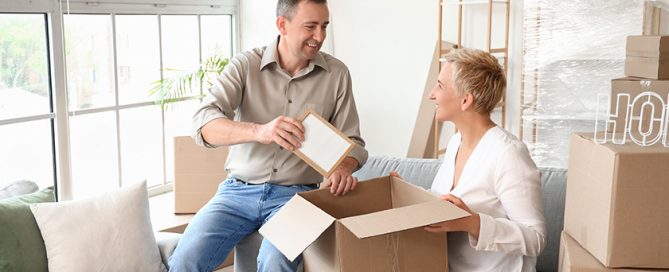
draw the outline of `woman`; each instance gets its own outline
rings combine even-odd
[[[431,190],[441,195],[443,200],[448,201],[469,212],[472,216],[425,226],[428,232],[448,232],[449,268],[454,271],[535,271],[536,257],[543,250],[545,243],[545,223],[543,215],[540,175],[525,145],[509,132],[498,126],[491,119],[490,114],[502,98],[506,85],[505,73],[495,57],[481,50],[461,49],[454,50],[445,57],[446,63],[438,77],[438,82],[431,92],[430,99],[436,102],[436,118],[441,121],[452,121],[458,130],[449,142],[443,162],[434,180]]]

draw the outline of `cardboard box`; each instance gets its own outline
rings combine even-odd
[[[609,143],[600,145],[592,141],[593,133],[575,133],[571,139],[568,180],[566,194],[564,230],[607,267],[660,268],[669,268],[669,202],[667,198],[669,194],[669,148],[658,145],[643,147],[633,144],[618,145]]]
[[[448,271],[446,238],[445,234],[434,234],[423,230],[422,226],[470,215],[450,203],[439,199],[436,195],[406,182],[398,178],[386,176],[359,183],[355,189],[344,196],[335,197],[326,189],[299,193],[288,202],[260,229],[260,233],[288,257],[291,261],[303,252],[305,271],[377,271],[381,272],[394,271]]]
[[[188,136],[174,137],[174,169],[175,173],[174,190],[174,213],[180,214],[187,213],[195,213],[210,200],[210,198],[216,193],[219,184],[227,178],[227,173],[225,169],[225,165],[228,154],[228,148],[207,148],[196,145],[193,139]]]
[[[616,105],[620,102],[620,110],[618,116],[612,119],[615,124],[615,129],[612,123],[608,128],[609,131],[622,132],[624,131],[626,116],[625,105],[634,102],[635,97],[643,92],[648,91],[654,92],[660,96],[661,100],[656,98],[646,99],[641,99],[634,104],[631,112],[633,116],[640,116],[641,110],[644,102],[652,104],[655,108],[655,114],[650,113],[650,107],[646,107],[644,114],[645,120],[641,122],[641,130],[648,130],[650,116],[660,117],[662,113],[662,107],[669,103],[669,80],[656,80],[632,77],[624,77],[611,80],[611,102],[610,106],[612,114],[615,113]],[[622,93],[626,93],[630,95],[629,99],[624,97],[617,103],[617,95]],[[638,134],[639,126],[639,122],[633,122],[632,127],[633,132]],[[651,83],[646,87],[642,86],[643,82]],[[656,129],[659,123],[655,123]]]
[[[648,272],[657,271],[669,271],[669,270],[660,270],[652,269],[654,270],[636,269],[619,269],[607,268],[582,247],[573,238],[563,231],[561,234],[559,258],[559,272],[623,272],[644,271]]]
[[[628,36],[626,47],[625,76],[631,76],[654,79],[669,79],[669,36]]]

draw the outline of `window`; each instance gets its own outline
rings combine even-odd
[[[200,87],[164,110],[155,105],[148,91],[154,81],[196,69],[200,61],[215,53],[230,57],[237,48],[233,30],[237,2],[228,0],[196,1],[171,1],[167,4],[157,4],[140,1],[120,3],[109,0],[98,1],[94,4],[72,1],[59,3],[53,8],[50,0],[40,0],[27,3],[0,3],[0,10],[15,10],[22,13],[0,13],[0,131],[0,183],[21,179],[37,180],[41,187],[58,184],[63,199],[79,198],[113,189],[127,184],[146,180],[151,193],[170,190],[173,179],[173,136],[190,135],[191,115],[199,102],[197,98],[203,91]]]
[[[51,104],[52,91],[50,87],[46,19],[46,14],[20,14],[0,13],[0,184],[22,179],[36,181],[40,187],[53,186],[55,179],[54,141],[52,136],[54,131],[53,120],[55,116]]]

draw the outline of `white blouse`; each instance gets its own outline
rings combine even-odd
[[[455,158],[461,142],[461,136],[458,132],[449,142],[443,162],[434,179],[431,190],[441,195],[449,193],[462,199],[471,210],[479,213],[481,219],[480,232],[478,240],[464,232],[448,232],[448,249],[449,267],[451,271],[536,271],[536,258],[545,246],[546,228],[543,213],[540,174],[529,154],[527,147],[513,135],[505,130],[496,126],[486,132],[471,154],[463,169],[457,187],[451,192],[454,178]]]

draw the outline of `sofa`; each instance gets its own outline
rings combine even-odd
[[[52,247],[58,248],[55,260],[76,259],[78,263],[84,262],[88,267],[100,265],[99,271],[123,271],[113,264],[106,263],[104,258],[95,258],[84,260],[79,256],[91,256],[80,254],[82,252],[96,252],[109,253],[110,258],[121,258],[136,271],[163,271],[167,265],[167,260],[175,247],[181,235],[167,232],[152,232],[150,223],[146,185],[141,183],[130,186],[140,188],[132,192],[146,205],[138,205],[133,201],[122,201],[130,198],[115,198],[110,194],[84,200],[59,202],[59,205],[77,205],[63,208],[54,206],[42,207],[38,210],[26,205],[38,204],[54,204],[55,199],[53,186],[40,190],[35,182],[24,180],[0,184],[0,235],[0,271],[45,271],[47,266],[45,252],[48,242],[42,239],[46,231],[54,230],[48,225],[43,225],[46,229],[39,229],[35,222],[37,218],[35,212],[45,213],[43,209],[61,209],[47,216],[59,222],[69,221],[69,223],[75,222],[74,227],[59,233],[69,241],[80,240],[80,237],[90,237],[87,233],[102,233],[96,230],[105,230],[104,226],[94,223],[105,217],[118,222],[122,229],[137,234],[133,237],[144,236],[140,239],[126,240],[129,236],[118,228],[111,232],[104,232],[103,236],[112,238],[113,243],[105,243],[105,239],[94,239],[105,245],[88,247],[83,250],[61,250],[70,245],[52,237]],[[101,214],[87,213],[91,208],[83,205],[93,201],[93,209],[103,209],[106,204],[119,212]],[[49,270],[52,270],[51,264],[56,267],[55,271],[83,271],[80,266],[74,265],[77,269],[64,268],[49,258]],[[133,224],[134,216],[120,217],[119,213],[132,214],[138,212],[147,220]],[[83,210],[84,222],[78,223],[70,214],[77,214],[73,209]],[[143,252],[132,258],[125,258],[121,255],[114,254],[115,251],[125,251],[134,253]],[[132,206],[132,212],[124,204]],[[134,261],[140,259],[139,263]]]
[[[540,168],[542,187],[544,211],[547,227],[547,246],[537,260],[537,271],[557,271],[558,265],[560,234],[563,228],[564,208],[566,188],[567,170],[556,168]],[[385,156],[371,155],[364,166],[353,174],[360,180],[364,180],[376,177],[388,175],[390,171],[397,171],[404,180],[424,188],[429,188],[441,164],[441,160],[431,159],[399,158]],[[234,268],[236,272],[256,271],[256,257],[262,236],[256,232],[242,240],[235,250]]]
[[[547,246],[537,260],[537,271],[557,271],[559,250],[560,233],[563,228],[563,221],[567,174],[567,169],[547,168],[540,168],[541,176],[544,210],[547,226]],[[442,161],[433,159],[396,158],[387,156],[371,155],[364,166],[353,174],[360,180],[364,180],[387,175],[391,171],[397,171],[404,180],[424,188],[428,189]],[[256,271],[256,257],[262,236],[256,232],[242,240],[235,249],[234,272]],[[165,264],[178,243],[181,234],[169,233],[156,233],[155,236],[162,260]]]

